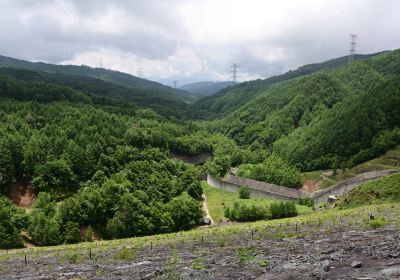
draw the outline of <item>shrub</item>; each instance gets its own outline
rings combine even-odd
[[[236,201],[233,207],[233,208],[226,207],[224,211],[225,217],[232,221],[238,221],[240,222],[255,221],[269,218],[268,217],[268,214],[267,207],[252,205],[241,204],[237,202]]]
[[[308,206],[309,207],[313,207],[314,205],[314,200],[312,198],[306,197],[300,197],[297,202],[297,204],[302,205]]]
[[[85,241],[86,240],[88,242],[92,242],[93,240],[93,230],[91,226],[89,226],[86,231]]]
[[[132,251],[134,250],[123,249],[113,256],[114,261],[115,260],[134,260],[136,258],[136,254]]]
[[[249,199],[250,197],[250,190],[248,186],[241,186],[239,190],[239,197],[242,199]]]
[[[280,158],[276,156],[271,156],[263,162],[258,164],[243,164],[239,166],[238,173],[239,176],[250,178],[252,179],[280,185],[292,188],[296,188],[300,186],[302,182],[301,176],[299,171],[295,168],[286,163],[285,161]]]
[[[187,190],[188,194],[193,198],[197,200],[200,200],[202,196],[203,192],[203,190],[199,181],[192,181],[194,182],[190,184]]]
[[[297,216],[298,213],[294,202],[286,202],[280,201],[282,202],[275,202],[270,205],[269,210],[270,208],[271,219],[277,219],[284,218],[293,217]]]
[[[370,218],[364,218],[363,220],[364,224],[366,227],[375,229],[386,225],[389,223],[387,219],[384,217],[375,217],[375,218],[371,220]]]
[[[65,242],[68,243],[72,244],[73,243],[77,243],[81,241],[80,235],[80,231],[79,226],[78,224],[70,221],[69,220],[65,226]]]

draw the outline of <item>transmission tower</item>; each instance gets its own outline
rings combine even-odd
[[[232,75],[232,79],[235,83],[237,81],[238,75],[238,71],[239,65],[235,63],[233,63],[231,67],[232,70],[230,72]]]
[[[173,80],[173,85],[176,90],[178,83],[178,81],[177,80]]]
[[[356,43],[357,35],[355,34],[350,33],[350,43],[349,56],[348,61],[350,62],[354,60],[354,55],[356,52]]]
[[[139,67],[138,70],[138,77],[141,78],[142,74],[142,68]]]

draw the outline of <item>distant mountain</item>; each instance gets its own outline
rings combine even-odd
[[[187,103],[192,102],[197,98],[188,92],[170,87],[150,80],[139,78],[129,74],[102,68],[94,68],[84,65],[80,66],[74,65],[57,65],[40,62],[35,63],[27,61],[4,56],[0,56],[0,67],[10,67],[44,72],[48,73],[93,78],[113,83],[113,84],[138,90],[144,90],[158,93],[173,96]]]
[[[194,107],[192,114],[194,118],[207,119],[212,119],[220,117],[233,112],[263,92],[269,87],[276,84],[295,78],[304,76],[323,70],[335,69],[348,63],[348,56],[344,56],[319,63],[315,63],[302,66],[295,70],[291,70],[283,74],[270,77],[262,80],[260,79],[241,83],[232,87],[223,89],[215,94],[201,98],[194,103]],[[367,59],[382,53],[381,51],[380,53],[370,54],[358,54],[354,56],[354,61]]]
[[[236,85],[239,83],[232,81],[219,82],[207,81],[201,81],[203,82],[199,82],[187,84],[180,87],[181,90],[184,90],[199,96],[208,96],[213,94],[221,90],[221,89]]]

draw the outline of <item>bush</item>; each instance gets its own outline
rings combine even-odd
[[[136,258],[136,254],[132,251],[134,250],[123,249],[118,252],[118,253],[113,256],[113,259],[118,260],[134,260]]]
[[[238,173],[239,176],[245,177],[265,182],[284,186],[292,188],[296,188],[300,186],[302,182],[301,178],[300,173],[296,168],[292,167],[280,158],[276,156],[270,156],[268,159],[261,163],[257,164],[243,164],[239,166]]]
[[[190,184],[187,190],[188,194],[193,198],[197,200],[200,200],[202,198],[203,190],[199,181],[194,181],[194,182]]]
[[[86,240],[88,242],[93,242],[93,230],[91,226],[89,226],[86,231],[85,241]]]
[[[70,221],[69,220],[65,226],[65,242],[70,244],[75,243],[77,243],[81,241],[80,234],[80,229],[78,224]]]
[[[15,222],[14,217],[18,212],[14,205],[6,198],[0,197],[0,249],[5,249],[18,248],[23,246],[23,241],[21,236],[19,226]]]
[[[225,217],[232,221],[238,221],[240,222],[255,221],[269,218],[268,217],[268,214],[267,207],[253,205],[249,205],[242,203],[235,202],[235,203],[232,209],[228,207],[224,210]]]
[[[250,197],[250,190],[248,186],[241,186],[239,190],[239,197],[242,199],[249,199]]]
[[[302,205],[308,206],[309,207],[313,207],[314,205],[314,200],[312,198],[306,197],[300,197],[297,202],[297,204]]]
[[[294,217],[298,215],[298,213],[294,202],[286,202],[280,201],[282,202],[275,202],[270,205],[269,210],[270,208],[271,219],[279,219],[283,218]]]

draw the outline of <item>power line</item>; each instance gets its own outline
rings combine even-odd
[[[238,75],[238,71],[239,65],[235,63],[233,63],[231,67],[232,70],[230,72],[232,75],[232,79],[235,83],[237,81]]]
[[[350,33],[350,43],[349,56],[348,61],[350,62],[354,60],[354,55],[356,52],[356,43],[357,35],[355,34]]]

